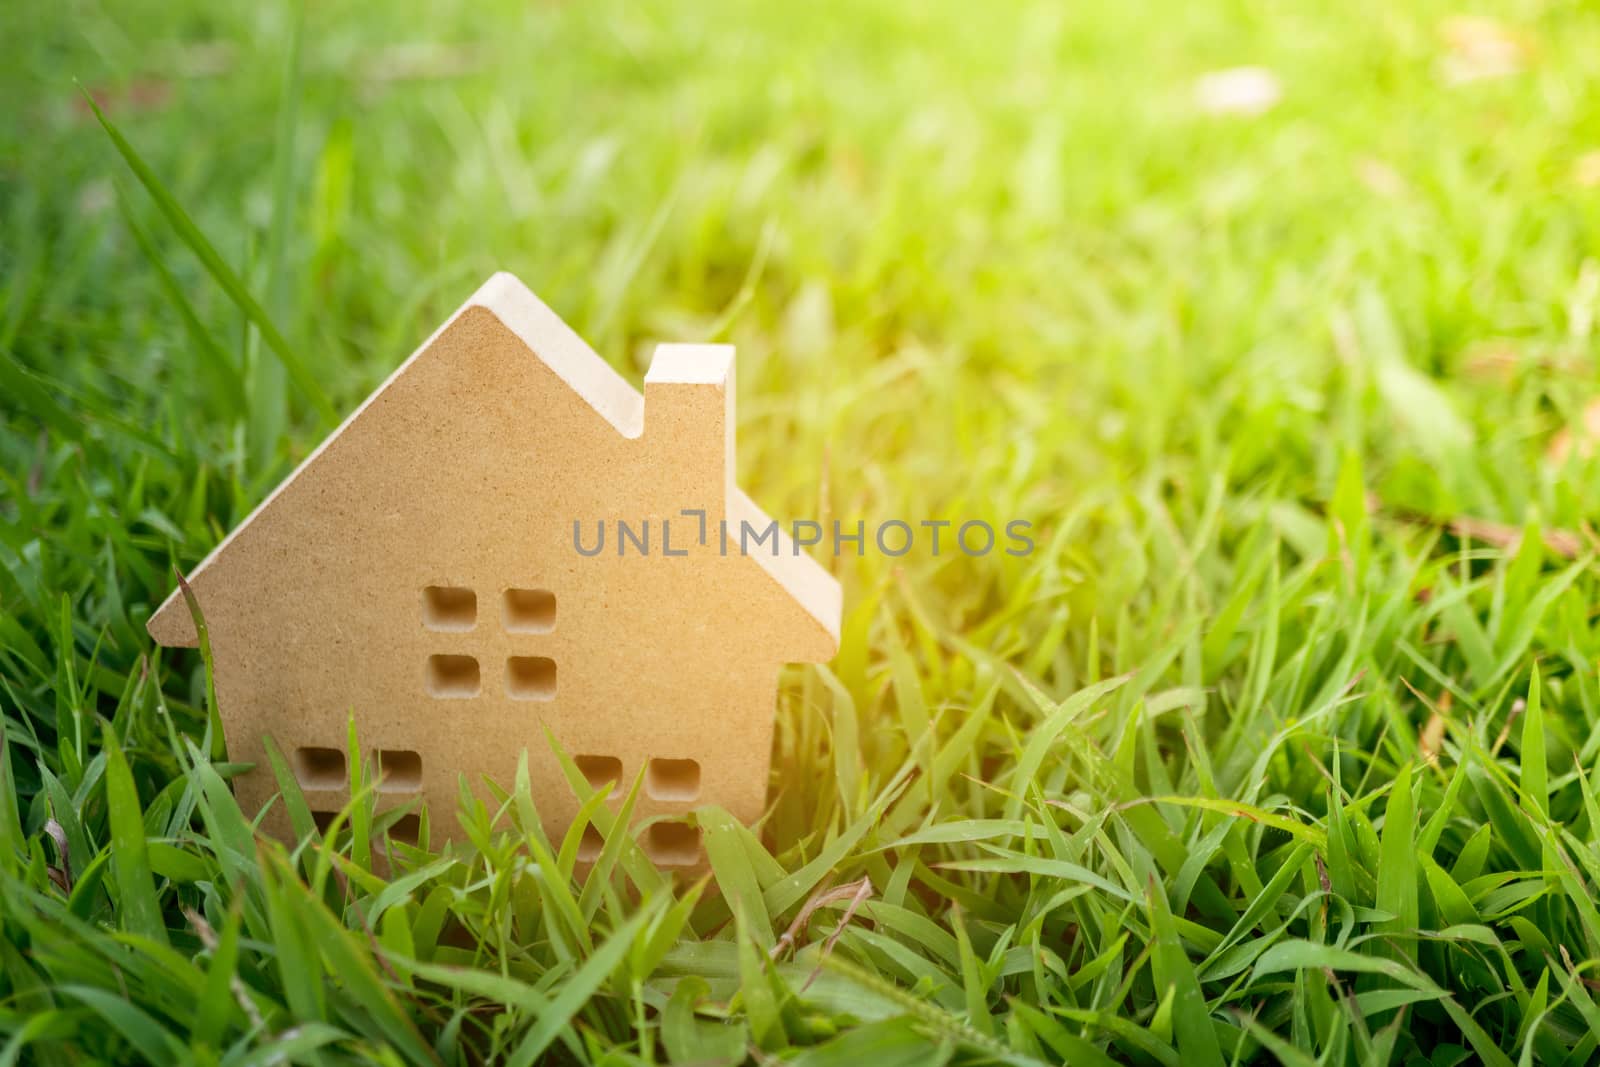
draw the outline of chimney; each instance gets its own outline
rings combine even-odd
[[[644,382],[645,406],[644,440],[659,461],[666,499],[678,501],[681,508],[704,508],[712,520],[723,517],[735,477],[735,413],[734,348],[730,345],[696,344],[658,344]]]

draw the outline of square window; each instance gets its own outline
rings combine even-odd
[[[556,693],[556,662],[548,657],[514,656],[507,659],[506,680],[507,692],[513,699],[545,701],[552,700]]]
[[[609,795],[615,797],[621,794],[622,764],[619,758],[610,756],[578,755],[574,758],[574,762],[591,787],[597,790],[609,789]]]
[[[393,750],[379,749],[374,752],[374,762],[378,778],[378,791],[383,792],[415,792],[420,790],[422,782],[422,761],[419,753],[408,750]]]
[[[408,813],[403,815],[388,827],[387,833],[390,840],[414,847],[419,847],[421,823],[419,815],[415,813]]]
[[[509,588],[504,591],[502,616],[505,629],[511,632],[545,633],[554,629],[556,614],[556,597],[549,590]]]
[[[315,789],[337,789],[345,787],[348,783],[346,768],[346,755],[342,749],[309,746],[296,748],[293,752],[291,762],[295,776],[302,788]]]
[[[697,761],[690,759],[653,758],[648,761],[645,784],[646,792],[652,799],[670,801],[692,801],[698,797],[700,790],[700,767]]]
[[[648,829],[644,849],[647,856],[656,864],[663,867],[694,866],[700,859],[700,829],[679,821],[653,823]]]
[[[436,654],[428,657],[427,663],[426,682],[429,693],[438,698],[450,699],[469,698],[477,696],[481,687],[479,665],[476,659],[469,656]]]
[[[437,631],[466,631],[475,628],[477,606],[476,595],[471,589],[449,586],[427,586],[422,593],[422,614],[424,625],[429,629]]]
[[[597,859],[603,849],[605,840],[602,834],[591,824],[585,827],[577,849],[577,858],[580,862],[591,863]]]

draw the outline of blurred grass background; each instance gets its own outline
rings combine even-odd
[[[1451,4],[806,5],[422,4],[229,7],[138,3],[6,6],[0,19],[0,546],[0,692],[9,758],[1,803],[4,1057],[40,1061],[485,1060],[915,1062],[1595,1062],[1600,951],[1594,534],[1590,531],[1600,188],[1600,13],[1585,3]],[[666,886],[619,836],[613,863],[569,890],[572,854],[523,809],[429,813],[469,828],[470,849],[410,855],[389,884],[361,840],[259,854],[204,750],[204,672],[196,656],[154,660],[141,626],[176,565],[190,566],[494,269],[513,270],[635,383],[657,340],[730,340],[740,347],[740,482],[776,516],[1034,521],[1034,556],[845,558],[846,644],[831,668],[792,676],[780,721],[772,813],[754,835],[704,813],[716,891]],[[301,389],[117,156],[80,84],[249,288],[316,381]],[[811,895],[868,878],[818,910],[793,962],[761,963]]]

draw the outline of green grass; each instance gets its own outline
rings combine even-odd
[[[1596,390],[1600,191],[1585,184],[1600,137],[1600,12],[1574,1],[1504,6],[1524,70],[1453,85],[1451,8],[1432,3],[1003,6],[350,4],[221,6],[12,3],[0,15],[0,584],[0,1063],[700,1063],[1600,1063],[1600,577],[1591,522],[1600,461],[1547,455]],[[770,812],[757,828],[700,812],[715,875],[704,885],[668,882],[619,834],[587,880],[573,878],[576,836],[547,841],[524,787],[427,815],[464,841],[374,870],[370,798],[352,805],[345,830],[288,850],[254,836],[213,742],[202,658],[152,649],[142,622],[172,584],[475,286],[495,268],[514,270],[636,383],[654,341],[720,339],[739,345],[741,482],[779,516],[1034,521],[1036,554],[837,559],[848,597],[843,648],[832,665],[789,675],[780,709]],[[1198,112],[1194,79],[1242,63],[1275,70],[1284,98],[1257,117]],[[96,122],[77,78],[148,166],[147,189]],[[1461,519],[1492,521],[1532,536],[1470,539]]]

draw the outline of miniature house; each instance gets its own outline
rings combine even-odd
[[[278,793],[262,739],[269,734],[287,757],[313,812],[324,821],[348,801],[347,724],[350,714],[379,774],[379,808],[428,801],[435,843],[451,835],[461,779],[494,807],[486,779],[508,789],[526,751],[535,801],[551,835],[565,833],[580,808],[545,731],[596,786],[623,790],[644,772],[635,818],[650,821],[640,844],[662,866],[699,863],[699,834],[684,817],[697,806],[714,803],[751,822],[764,808],[779,672],[785,662],[825,662],[837,649],[841,600],[838,582],[786,540],[731,552],[701,529],[771,523],[735,485],[733,353],[727,345],[658,346],[641,396],[514,277],[500,273],[487,282],[188,576],[213,644],[218,704],[231,759],[256,765],[235,783],[244,810],[258,812]],[[148,632],[161,645],[193,647],[198,638],[188,605],[176,590],[148,621]],[[593,549],[597,527],[617,521],[656,527],[646,551],[633,539]],[[292,836],[284,805],[275,801],[262,824],[279,838]],[[670,524],[671,555],[660,544],[661,523]],[[580,855],[590,859],[599,844],[591,833]]]

